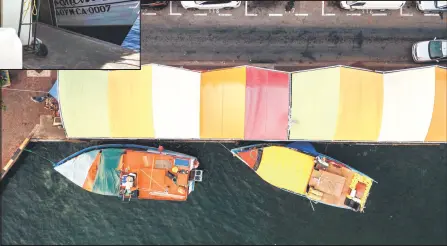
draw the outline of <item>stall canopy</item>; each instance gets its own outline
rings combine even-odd
[[[340,91],[340,68],[328,68],[316,70],[293,73],[291,85],[292,89],[291,96],[291,112],[290,139],[302,139],[321,140],[332,139],[335,134],[337,120]]]
[[[176,139],[200,139],[200,73],[181,69],[157,65],[152,65],[152,92],[153,114],[155,134],[155,138]]]
[[[201,138],[208,139],[236,139],[259,140],[287,140],[289,100],[289,74],[285,72],[247,66],[211,71],[202,73],[201,88]]]
[[[430,126],[427,134],[425,138],[425,142],[447,142],[447,69],[438,67],[435,67],[435,94],[433,110]]]
[[[433,66],[386,72],[378,72],[342,66],[327,67],[290,73],[248,66],[237,67],[201,72],[152,64],[133,71],[100,71],[72,70],[60,71],[57,85],[61,116],[68,137],[96,139],[105,138],[160,139],[209,139],[272,140],[337,141],[350,142],[447,142],[447,73],[445,68]]]
[[[74,138],[156,138],[177,139],[200,138],[200,73],[176,68],[157,65],[148,65],[139,70],[115,71],[59,71],[59,91],[61,114],[67,137]]]
[[[201,73],[201,113],[200,120],[201,122],[200,137],[204,139],[244,139],[245,101],[246,73],[246,67],[236,67],[234,68],[217,70]]]
[[[107,91],[108,99],[108,114],[107,119],[111,129],[102,137],[109,138],[154,138],[153,102],[152,73],[153,70],[151,66],[146,66],[139,71],[126,70],[105,72],[108,73],[108,87]]]
[[[288,128],[289,100],[289,73],[253,67],[247,67],[246,70],[245,118],[244,133],[244,139],[249,140],[287,140]]]
[[[291,123],[289,139],[301,139],[331,141],[396,142],[446,141],[446,112],[446,70],[438,67],[428,67],[383,73],[379,73],[346,67],[337,66],[326,68],[292,73]]]
[[[424,141],[429,129],[433,111],[435,91],[435,67],[427,68],[415,69],[388,73],[384,74],[384,101],[382,121],[382,125],[378,141],[400,141],[404,142],[411,141]]]
[[[61,116],[67,137],[74,138],[104,138],[111,137],[109,113],[108,80],[108,72],[102,71],[76,70],[62,70],[58,72],[59,92],[59,103]]]
[[[382,105],[383,99],[383,89],[382,74],[363,70],[336,66],[325,68],[306,71],[298,72],[292,74],[292,87],[290,139],[336,140],[376,141],[380,130]]]

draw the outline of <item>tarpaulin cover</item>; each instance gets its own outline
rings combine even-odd
[[[401,142],[424,141],[426,137],[432,120],[432,116],[435,100],[435,67],[423,68],[393,72],[384,74],[384,100],[382,120],[380,134],[377,141],[397,141]]]
[[[99,138],[110,137],[109,101],[108,78],[108,72],[104,71],[76,70],[62,70],[58,72],[59,90],[59,103],[61,115],[67,136],[73,138]]]
[[[177,68],[155,65],[143,66],[141,70],[91,71],[59,71],[59,85],[61,113],[68,138],[161,138],[184,139],[200,139],[200,73]]]
[[[121,149],[103,149],[102,152],[101,159],[98,167],[96,179],[93,186],[92,192],[104,195],[118,195],[119,193],[120,180],[119,179],[119,171],[116,170],[119,164],[121,156],[125,150]]]
[[[289,139],[297,139],[335,141],[357,141],[374,142],[378,141],[395,142],[402,142],[447,141],[446,132],[446,84],[445,69],[437,67],[418,68],[384,73],[380,73],[345,67],[332,67],[292,73],[292,81],[291,122]]]
[[[152,97],[152,86],[151,82],[152,70],[151,66],[143,66],[140,71],[124,70],[113,71],[109,72],[108,84],[107,88],[108,100],[107,119],[110,126],[110,131],[103,137],[138,138],[154,138]]]
[[[286,147],[298,150],[298,151],[302,151],[307,153],[315,155],[315,156],[320,155],[320,153],[316,151],[316,150],[311,143],[307,142],[294,142],[287,145],[286,146]]]
[[[199,72],[152,64],[133,71],[59,71],[59,98],[61,117],[68,138],[131,138],[210,139],[283,140],[378,142],[447,142],[447,95],[447,73],[445,68],[435,66],[385,72],[376,72],[340,66],[322,68],[289,73],[247,66]]]
[[[337,123],[338,110],[340,98],[340,68],[329,68],[293,73],[291,85],[292,89],[291,96],[291,122],[289,139],[301,140],[307,139],[314,140],[332,140],[335,134]]]
[[[289,100],[289,73],[252,67],[247,67],[246,72],[247,72],[245,110],[245,132],[244,139],[251,140],[287,140],[288,128]]]
[[[97,149],[93,151],[87,152],[69,160],[54,168],[58,172],[77,185],[82,187],[87,177],[90,168],[94,160],[99,152]]]
[[[56,99],[59,100],[58,91],[58,80],[56,80],[49,92],[50,95]]]
[[[430,141],[443,142],[447,141],[447,69],[436,67],[435,70],[435,94],[433,111],[431,119],[431,123],[428,132],[426,136],[425,141],[430,142]]]
[[[235,67],[237,68],[224,69],[202,73],[201,82],[201,106],[200,111],[201,115],[200,132],[200,137],[204,139],[244,139],[245,101],[246,67]]]
[[[307,187],[314,165],[314,157],[290,149],[285,147],[275,146],[264,147],[261,161],[259,167],[256,172],[260,177],[269,183],[277,187],[301,194],[305,194]]]
[[[155,134],[155,138],[184,139],[200,139],[200,73],[177,68],[157,65],[152,65],[152,97],[153,115]]]

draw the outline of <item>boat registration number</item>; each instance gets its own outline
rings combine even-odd
[[[84,7],[73,7],[60,9],[56,9],[56,15],[62,16],[71,15],[88,15],[109,12],[111,8],[111,4],[105,4],[103,5],[92,6]]]

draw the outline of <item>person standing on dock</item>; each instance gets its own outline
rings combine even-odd
[[[48,93],[46,94],[41,96],[37,96],[31,97],[31,100],[37,103],[41,103],[45,101],[45,99],[49,98],[51,96]]]

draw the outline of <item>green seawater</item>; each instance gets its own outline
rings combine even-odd
[[[215,143],[185,143],[161,142],[165,149],[181,152],[198,157],[204,171],[203,182],[196,184],[196,189],[186,202],[139,200],[123,203],[118,198],[90,193],[77,186],[52,169],[52,165],[45,158],[56,162],[77,151],[97,143],[34,143],[26,147],[34,153],[24,152],[2,184],[2,244],[66,245],[77,244],[136,244],[140,245],[173,244],[338,244],[446,244],[447,204],[447,145],[421,146],[383,146],[332,144],[315,144],[317,150],[348,164],[378,181],[372,188],[364,214],[317,204],[314,212],[308,200],[273,187],[264,181],[226,150],[222,145]],[[139,141],[134,143],[157,147],[159,142]],[[236,147],[234,143],[225,143],[228,148]],[[252,143],[239,142],[238,146]]]

